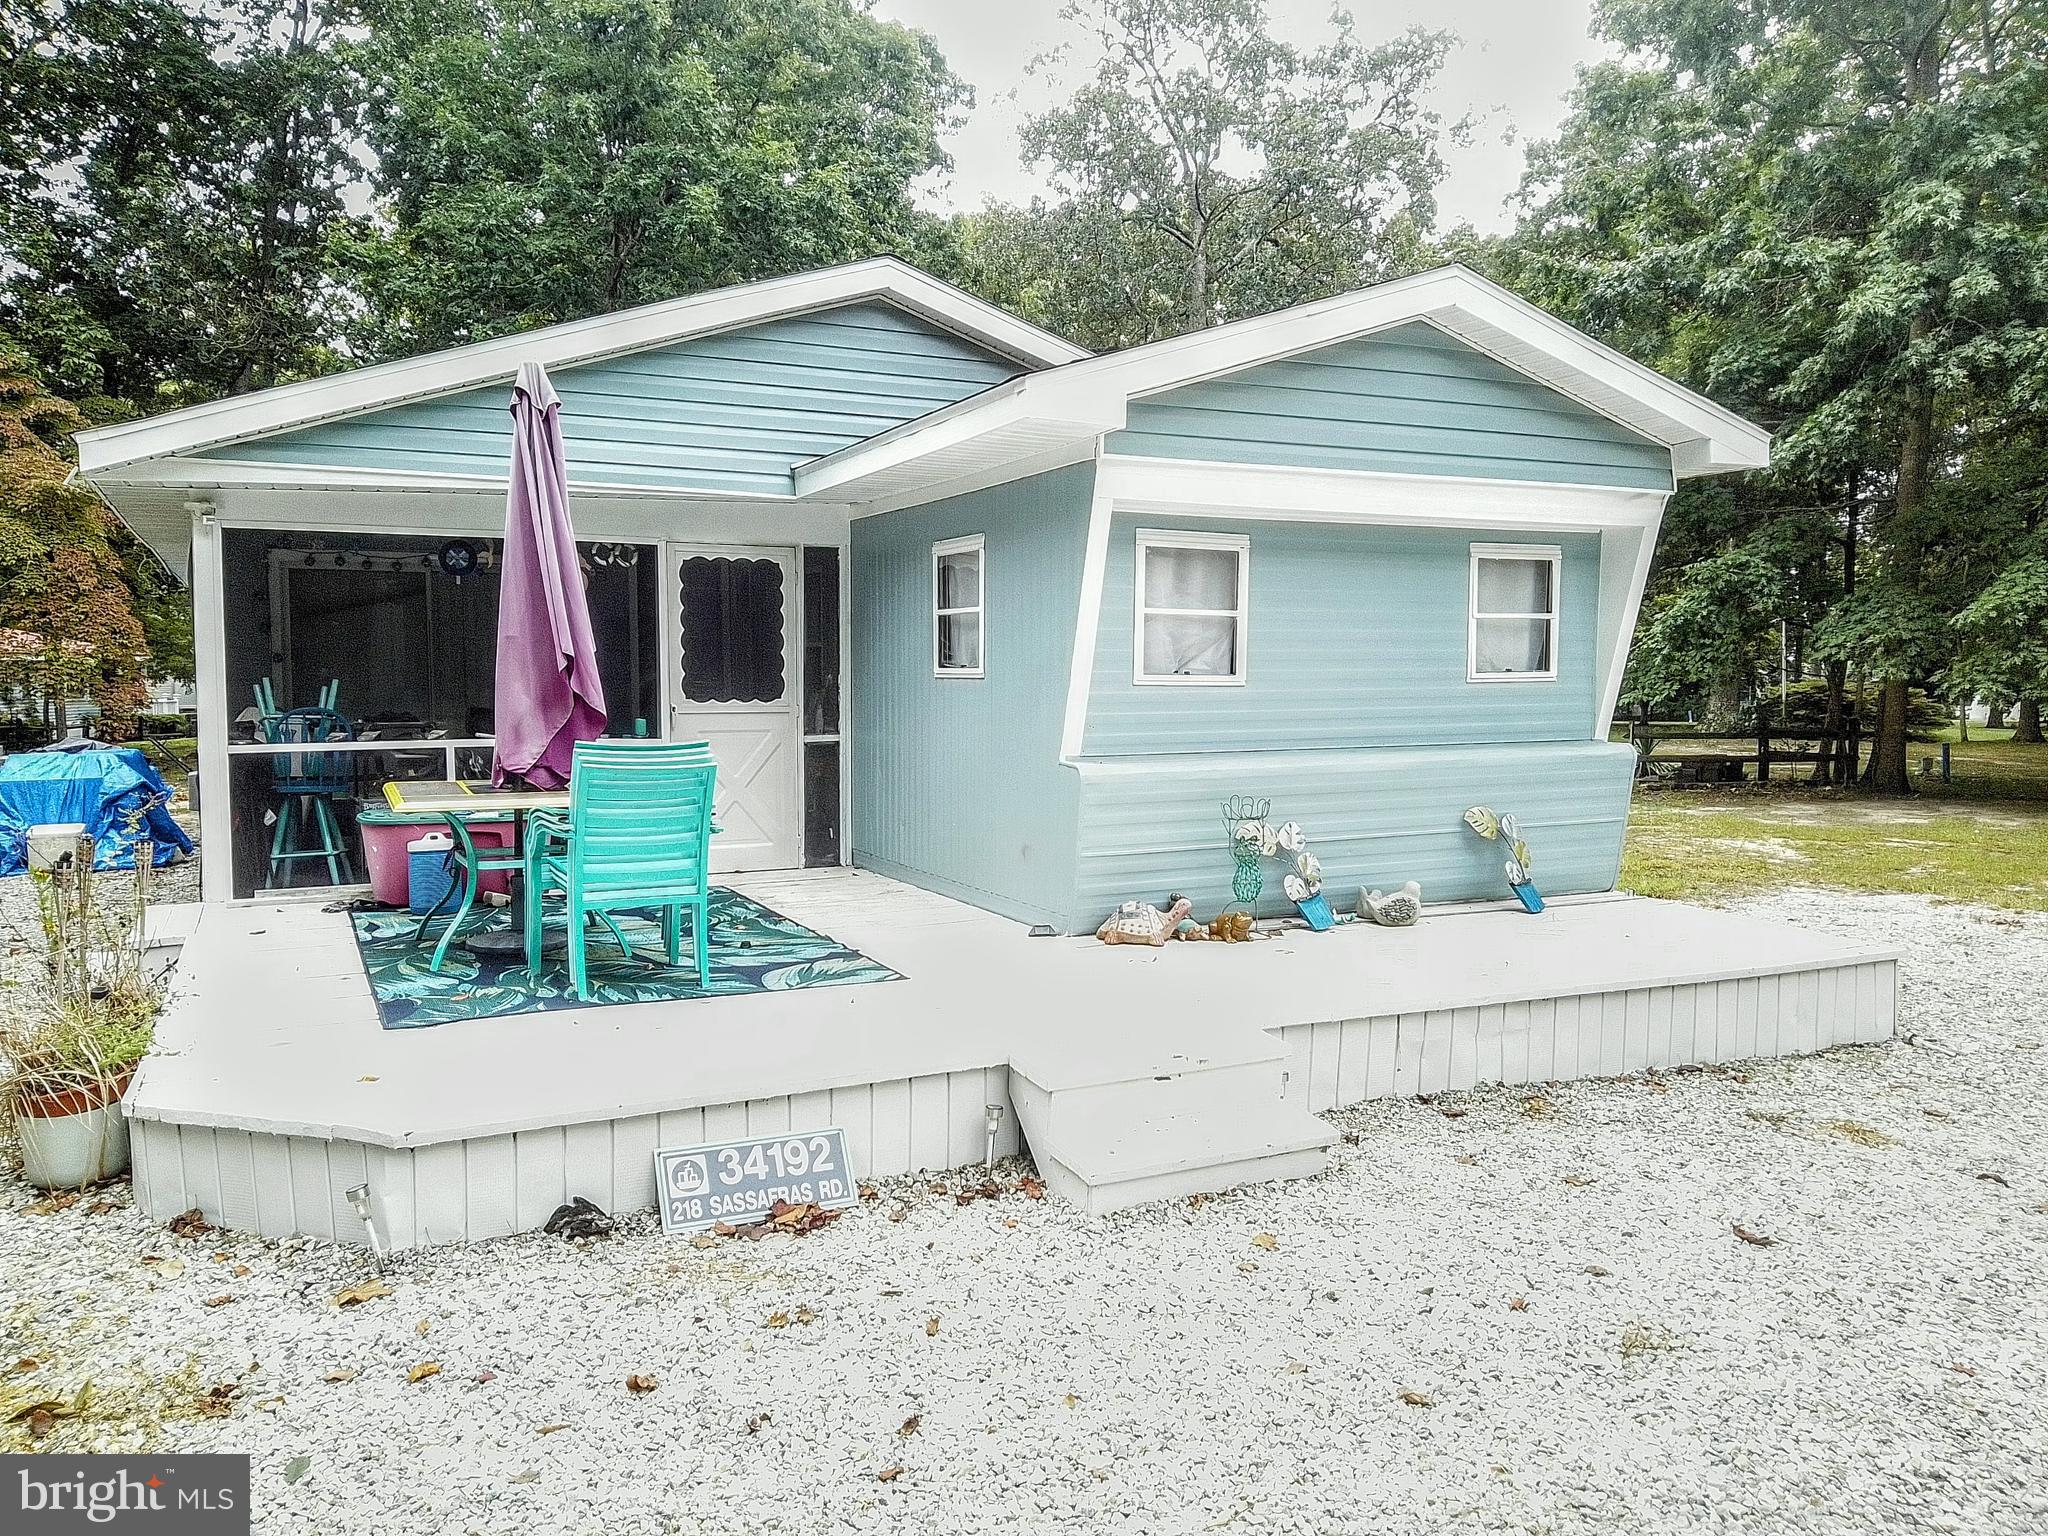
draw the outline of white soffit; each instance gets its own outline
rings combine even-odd
[[[89,476],[138,461],[182,454],[501,381],[509,382],[524,360],[559,368],[867,299],[883,299],[1032,367],[1052,367],[1088,357],[1088,352],[893,258],[885,257],[699,294],[257,392],[78,434],[80,471]]]

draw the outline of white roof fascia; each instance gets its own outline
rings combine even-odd
[[[831,489],[858,500],[861,482],[885,471],[903,472],[925,455],[953,452],[982,432],[1016,434],[1021,422],[1071,423],[1076,439],[1122,428],[1128,402],[1416,321],[1432,324],[1523,374],[1670,449],[1678,477],[1767,466],[1770,434],[1699,395],[1609,348],[1463,267],[1453,265],[1325,300],[1028,375],[796,468],[798,494]]]
[[[314,379],[77,434],[80,472],[95,477],[116,466],[181,454],[510,379],[525,360],[559,368],[870,298],[887,299],[958,334],[1035,367],[1054,367],[1090,356],[1084,350],[891,257],[883,257],[813,272],[732,287]]]

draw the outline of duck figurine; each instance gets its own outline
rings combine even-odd
[[[1122,903],[1102,924],[1096,935],[1101,942],[1112,944],[1143,944],[1156,947],[1163,946],[1182,920],[1189,916],[1192,902],[1181,896],[1164,911],[1148,903],[1134,900]]]
[[[1421,910],[1421,888],[1418,882],[1409,881],[1392,893],[1384,893],[1378,890],[1361,891],[1358,900],[1358,914],[1380,926],[1395,927],[1412,926],[1417,920]]]

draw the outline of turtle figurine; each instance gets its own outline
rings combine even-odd
[[[1123,902],[1098,929],[1097,938],[1104,943],[1162,946],[1181,921],[1189,916],[1192,906],[1186,897],[1179,897],[1164,911],[1148,903],[1135,900]]]
[[[1375,890],[1359,892],[1358,915],[1381,926],[1402,927],[1413,925],[1421,913],[1421,888],[1418,882],[1410,881],[1391,893]]]

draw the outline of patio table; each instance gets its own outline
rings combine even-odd
[[[512,870],[513,894],[510,930],[471,937],[469,945],[510,952],[524,950],[525,909],[520,896],[527,813],[534,810],[570,808],[570,790],[500,789],[483,782],[414,780],[393,781],[383,786],[387,802],[397,814],[439,819],[447,825],[462,854],[462,897],[435,950],[428,969],[438,974],[449,948],[476,901],[481,873],[487,870]],[[512,856],[486,860],[479,855],[466,824],[471,818],[500,815],[512,812],[514,829]],[[423,938],[429,923],[436,919],[437,911],[423,915],[417,937]]]

